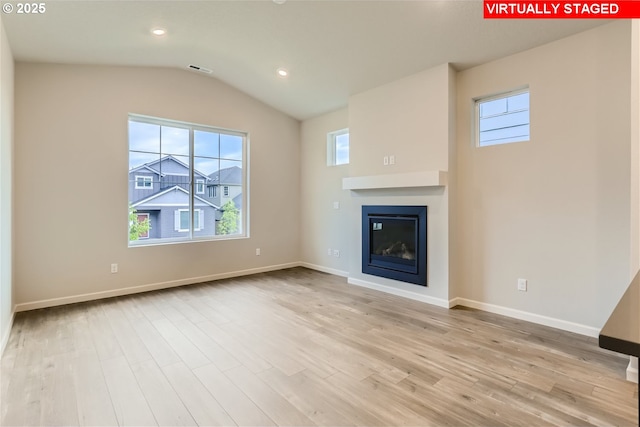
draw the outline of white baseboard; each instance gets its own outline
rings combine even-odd
[[[454,298],[449,302],[449,307],[453,307],[457,305],[461,305],[467,307],[481,310],[514,318],[575,333],[592,337],[598,337],[600,329],[572,322],[523,311],[506,307],[476,301],[464,298]]]
[[[127,295],[199,283],[266,272],[301,266],[299,262],[290,263],[268,266],[237,271],[190,278],[156,283],[152,284],[91,293],[77,295],[23,303],[15,305],[15,312],[25,311],[62,305]]]
[[[448,300],[433,297],[417,293],[388,286],[387,286],[349,277],[347,283],[364,287],[399,296],[419,301],[446,308],[450,308]]]
[[[331,274],[343,277],[348,277],[349,273],[346,271],[339,270],[331,268],[318,265],[305,262],[301,262],[300,261],[299,266]]]
[[[629,364],[626,371],[626,376],[627,380],[632,382],[639,383],[638,368],[638,358],[632,356],[631,355]]]
[[[57,298],[29,302],[16,305],[9,324],[1,337],[0,348],[0,356],[8,340],[15,313],[18,312],[120,296],[217,280],[291,268],[300,266],[348,278],[348,283],[431,304],[439,307],[450,308],[460,305],[506,316],[592,337],[598,337],[599,329],[584,325],[505,307],[476,301],[464,298],[455,298],[448,301],[444,299],[429,296],[418,293],[348,277],[348,272],[304,262],[293,262],[284,264],[275,265],[217,274],[149,284],[145,285]],[[635,369],[636,382],[638,377],[637,369]],[[630,375],[634,375],[633,368]]]
[[[8,342],[14,321],[16,311],[15,307],[11,314],[9,321],[3,331],[0,331],[2,334],[0,337],[0,358],[1,358]]]

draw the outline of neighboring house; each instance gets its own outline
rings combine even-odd
[[[221,207],[225,205],[228,201],[233,200],[236,206],[240,211],[242,208],[242,168],[235,166],[223,169],[208,175],[206,199],[215,205]]]
[[[150,224],[150,230],[145,235],[141,235],[139,239],[184,237],[189,230],[189,166],[169,154],[156,161],[144,164],[129,171],[129,195],[131,206],[135,209],[139,222],[149,218]],[[210,236],[215,234],[216,222],[219,217],[219,207],[204,198],[209,176],[194,170],[195,187],[194,204],[194,236]]]
[[[230,201],[233,201],[235,206],[239,212],[237,219],[238,233],[242,233],[243,199],[242,189],[243,179],[242,168],[235,166],[219,170],[209,175],[207,183],[206,199],[215,205],[220,207],[217,220],[220,220],[224,211],[224,205]]]

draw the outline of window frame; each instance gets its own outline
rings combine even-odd
[[[196,242],[203,241],[213,241],[242,239],[250,237],[249,214],[249,167],[250,163],[249,154],[250,136],[249,132],[206,125],[129,113],[127,123],[136,122],[159,126],[185,128],[189,130],[189,201],[190,221],[190,229],[187,236],[175,237],[163,237],[155,239],[135,240],[128,240],[128,247],[134,247]],[[235,136],[242,139],[241,160],[222,157],[219,152],[215,159],[220,162],[227,161],[237,161],[241,162],[242,175],[241,179],[242,197],[242,208],[240,218],[240,232],[233,234],[217,234],[217,220],[213,220],[213,235],[195,236],[194,232],[203,230],[202,224],[203,210],[195,207],[195,199],[200,198],[202,194],[206,194],[206,190],[201,193],[196,192],[197,186],[195,176],[197,176],[194,160],[202,157],[194,154],[194,136],[197,131],[216,133],[220,135]],[[140,153],[146,153],[146,151],[131,150],[131,140],[129,135],[127,139],[129,157],[133,152]],[[174,227],[174,231],[186,231],[178,227]],[[208,201],[211,203],[217,205],[216,201]],[[194,222],[197,215],[198,223]],[[203,180],[204,186],[206,186],[206,180]],[[157,154],[150,151],[149,154]],[[200,211],[196,215],[194,211]]]
[[[134,188],[136,189],[151,190],[153,189],[153,177],[144,175],[135,175],[134,178],[135,184]],[[151,185],[147,186],[145,185],[141,186],[140,187],[138,183],[140,178],[142,178],[142,183],[145,184],[148,182]]]
[[[196,194],[205,194],[205,180],[203,179],[196,179],[195,182],[195,186]]]
[[[339,129],[341,130],[332,131],[327,133],[327,166],[342,166],[350,164],[350,158],[348,158],[348,161],[344,163],[337,163],[337,151],[336,147],[337,143],[337,138],[344,135],[350,135],[349,128]],[[350,148],[350,140],[349,142],[349,150]]]
[[[504,145],[522,142],[527,142],[531,141],[531,131],[530,127],[531,123],[531,119],[530,114],[531,110],[530,89],[528,85],[511,90],[490,95],[473,98],[473,112],[474,134],[474,146],[477,148],[483,148]],[[529,127],[529,131],[527,139],[508,140],[496,143],[481,144],[480,137],[480,103],[488,102],[520,95],[525,93],[529,94],[529,99],[528,108],[525,110],[517,110],[520,111],[528,111],[529,115],[529,119],[528,123]]]
[[[204,212],[200,209],[193,209],[193,230],[198,231],[202,230],[202,224],[201,219],[204,215]],[[190,228],[185,229],[181,227],[182,225],[182,213],[185,212],[189,213],[192,211],[189,209],[175,209],[178,214],[177,226],[175,231],[182,232],[189,232]]]

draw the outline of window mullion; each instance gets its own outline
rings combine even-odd
[[[190,238],[194,238],[195,222],[194,208],[195,204],[195,187],[194,183],[195,175],[194,171],[195,169],[194,162],[195,164],[194,155],[194,131],[193,127],[189,127],[189,161],[190,165],[189,170],[189,192],[190,210],[189,208],[190,216],[190,230],[189,232]]]

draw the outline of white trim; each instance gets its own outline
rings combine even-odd
[[[559,329],[566,331],[597,338],[600,332],[600,329],[589,326],[568,321],[510,308],[463,298],[455,298],[449,301],[449,307],[453,307],[459,305],[501,315],[542,325]]]
[[[429,296],[409,291],[378,284],[350,277],[347,282],[351,284],[376,290],[394,295],[399,296],[445,308],[450,308],[447,300]]]
[[[135,175],[134,178],[135,185],[135,189],[153,190],[153,177],[151,176],[139,175]],[[145,186],[147,185],[140,186],[138,183],[139,178],[140,178],[144,179],[142,180],[143,184],[149,183],[151,185],[149,186]]]
[[[497,145],[521,142],[527,142],[531,140],[531,135],[530,131],[527,139],[520,139],[503,141],[498,143],[480,144],[480,104],[484,102],[488,102],[500,99],[508,98],[512,96],[515,96],[526,93],[530,94],[530,87],[527,85],[520,88],[496,94],[474,98],[474,124],[473,122],[475,139],[474,143],[476,148],[480,148],[489,147]],[[520,111],[530,111],[530,102],[528,108]],[[531,121],[529,120],[529,126]]]
[[[191,210],[189,209],[177,209],[176,212],[177,212],[176,227],[175,231],[182,232],[187,232],[191,230],[189,228],[190,224],[190,214]],[[181,228],[182,222],[182,213],[185,212],[189,215],[189,226],[185,229]]]
[[[331,268],[318,265],[305,262],[301,262],[299,266],[307,268],[314,270],[347,278],[349,275],[348,271],[344,271]]]
[[[205,180],[203,179],[196,179],[195,185],[196,189],[195,193],[198,194],[205,194]],[[199,183],[201,185],[202,191],[198,191],[198,187]]]
[[[327,133],[327,166],[338,166],[347,165],[351,162],[337,164],[336,145],[337,137],[344,135],[349,135],[349,128],[332,131]]]
[[[1,331],[2,335],[0,338],[0,358],[1,358],[8,343],[15,317],[15,314],[17,310],[17,304],[13,310],[9,319],[8,325],[6,326],[4,331]]]
[[[284,264],[274,265],[230,272],[209,275],[169,281],[112,290],[77,295],[29,302],[25,303],[17,304],[14,311],[19,312],[69,304],[90,301],[163,289],[170,288],[199,283],[249,275],[273,271],[301,266],[299,262],[293,262]]]
[[[638,364],[638,358],[633,356],[630,356],[630,361],[626,371],[626,379],[631,382],[639,383]]]

